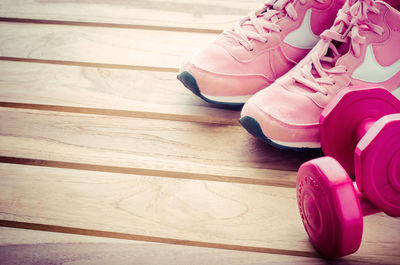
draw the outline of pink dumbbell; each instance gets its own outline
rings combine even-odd
[[[321,114],[320,123],[321,145],[325,155],[335,158],[343,167],[350,176],[355,176],[358,188],[375,205],[391,216],[400,216],[400,203],[399,199],[400,185],[400,130],[399,123],[400,101],[384,88],[375,87],[363,88],[352,87],[341,91]]]
[[[299,169],[297,180],[297,196],[300,213],[306,230],[315,248],[323,255],[329,258],[334,258],[354,253],[359,247],[361,242],[363,226],[362,217],[382,211],[391,216],[400,216],[400,113],[400,102],[391,93],[382,88],[367,88],[361,89],[353,87],[345,90],[338,94],[321,115],[321,143],[324,153],[330,157],[319,158],[305,163]],[[356,182],[352,182],[347,172],[351,173],[355,172]]]

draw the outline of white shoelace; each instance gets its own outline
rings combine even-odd
[[[235,24],[232,29],[228,30],[223,33],[231,37],[243,46],[248,50],[253,50],[251,39],[263,42],[268,42],[268,35],[271,31],[280,32],[282,28],[276,23],[281,17],[288,16],[293,20],[297,20],[297,13],[294,7],[294,2],[298,2],[303,5],[306,3],[306,0],[267,0],[262,8],[252,12],[246,17]],[[255,31],[250,30],[245,28],[246,25],[254,27]],[[314,0],[320,3],[324,3],[324,0]]]
[[[335,85],[335,74],[345,73],[347,70],[344,65],[334,65],[335,62],[343,55],[338,50],[333,41],[337,43],[349,43],[352,51],[355,57],[359,57],[361,52],[360,45],[366,42],[365,37],[360,36],[360,29],[372,31],[379,35],[383,35],[383,28],[371,22],[368,17],[368,11],[379,15],[379,11],[375,6],[375,0],[355,0],[346,2],[345,6],[339,11],[333,28],[327,30],[322,33],[321,37],[325,44],[322,55],[320,50],[313,52],[310,57],[312,59],[301,67],[299,76],[295,75],[294,79],[298,82],[306,86],[316,92],[328,95],[328,91],[320,85],[322,84],[331,85]],[[332,68],[323,68],[322,62],[329,64],[333,64]],[[347,30],[343,34],[342,31],[343,28]],[[329,49],[332,54],[327,55]]]

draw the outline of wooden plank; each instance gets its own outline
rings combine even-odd
[[[3,265],[10,264],[61,264],[66,262],[76,264],[122,264],[144,264],[151,265],[190,264],[194,265],[207,264],[211,265],[216,264],[222,265],[261,264],[326,264],[325,260],[314,258],[251,252],[187,246],[155,243],[87,236],[9,228],[0,227],[0,260]],[[337,261],[333,264],[344,264],[353,265],[366,263],[362,261],[345,259]],[[367,263],[371,265],[380,263]]]
[[[133,235],[132,239],[163,242],[175,244],[209,246],[216,248],[225,248],[291,255],[308,255],[314,252],[308,241],[299,217],[293,188],[285,188],[192,180],[182,180],[118,174],[4,164],[0,164],[0,219],[17,222],[37,223],[49,226],[63,226],[66,232],[74,232],[74,228],[89,229],[93,235],[103,236],[108,231]],[[400,221],[380,214],[366,218],[363,244],[358,253],[348,258],[355,260],[381,261],[389,262],[398,261],[400,257],[398,252],[400,227]]]
[[[133,170],[129,173],[149,174],[159,176],[216,179],[214,180],[254,183],[282,186],[294,186],[297,169],[301,163],[320,153],[290,152],[276,149],[267,144],[257,141],[239,126],[227,125],[205,124],[148,119],[92,115],[6,108],[0,108],[0,155],[5,156],[88,164],[113,167],[120,167]]]
[[[236,124],[241,112],[231,110],[217,109],[195,96],[176,79],[176,73],[99,68],[16,62],[8,62],[0,61],[0,106],[4,106],[4,103],[24,103],[33,108],[51,109],[68,111],[67,107],[75,107],[80,109],[74,109],[70,111],[112,115],[187,121],[207,122],[223,124]],[[14,104],[14,106],[25,107],[24,106]]]
[[[143,236],[164,238],[166,242],[172,243],[177,239],[203,242],[228,244],[307,252],[312,252],[301,226],[301,222],[297,212],[294,189],[207,181],[160,178],[145,176],[38,167],[20,165],[0,164],[0,219],[10,221],[25,222],[124,233]],[[280,218],[285,216],[291,221],[280,222]],[[265,226],[255,225],[265,223]]]
[[[178,245],[154,243],[87,236],[9,228],[0,228],[0,261],[2,265],[11,264],[62,264],[66,262],[74,264],[122,264],[155,264],[159,265],[182,264],[211,264],[227,265],[256,264],[324,264],[323,260],[312,258],[239,251],[235,251],[219,249],[193,247]],[[345,264],[361,264],[355,261]]]
[[[233,1],[212,1],[208,0],[195,3],[185,0],[175,0],[163,1],[159,0],[147,1],[63,1],[5,0],[0,1],[0,17],[13,18],[23,18],[45,20],[70,21],[92,23],[108,23],[115,26],[132,25],[137,25],[167,27],[177,28],[176,30],[188,29],[199,30],[213,30],[220,31],[246,15],[251,10],[262,6],[263,1],[259,0],[241,1],[237,0]]]
[[[109,64],[109,67],[117,67],[121,65],[130,66],[134,65],[147,67],[154,70],[176,71],[187,58],[215,38],[215,34],[207,34],[153,30],[107,28],[89,27],[76,27],[57,25],[20,24],[15,23],[0,23],[0,40],[1,44],[0,57],[11,57],[76,62],[84,62],[102,64]]]

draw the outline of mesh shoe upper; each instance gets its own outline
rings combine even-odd
[[[370,0],[348,0],[339,13],[332,28],[321,34],[322,39],[299,64],[269,87],[254,96],[244,107],[241,115],[257,116],[264,133],[271,138],[289,143],[312,142],[316,146],[319,142],[318,126],[320,113],[336,93],[349,85],[381,85],[394,92],[400,85],[400,30],[400,12],[393,7],[400,9],[400,2],[393,2],[396,6],[390,6],[387,2]],[[309,138],[300,137],[298,136],[308,134]],[[257,108],[246,106],[254,104]],[[255,114],[255,110],[263,113]],[[271,123],[271,119],[279,122]]]
[[[191,57],[187,63],[181,68],[181,72],[188,71],[196,80],[201,93],[205,96],[226,96],[251,95],[272,83],[275,79],[284,74],[306,55],[311,47],[319,40],[318,35],[333,23],[337,11],[341,6],[343,0],[268,0],[261,9],[252,12],[245,18],[238,22],[230,29],[225,31],[214,41]]]

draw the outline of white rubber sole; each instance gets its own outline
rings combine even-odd
[[[276,144],[282,146],[289,148],[313,148],[311,149],[321,148],[321,146],[319,142],[291,142],[277,141],[270,138],[269,137],[270,141],[271,141]]]
[[[253,95],[237,96],[212,96],[201,93],[203,97],[211,101],[222,103],[230,103],[243,104]]]

